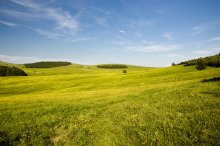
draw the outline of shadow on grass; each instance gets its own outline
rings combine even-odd
[[[220,92],[200,92],[203,94],[210,94],[215,96],[216,97],[220,97]]]
[[[220,81],[220,77],[212,77],[214,78],[206,79],[205,79],[200,82],[207,82]]]
[[[0,131],[0,145],[4,146],[8,146],[13,145],[13,142],[18,142],[20,138],[20,135],[17,136],[13,138],[10,138],[10,134],[9,136],[8,132],[4,131]]]

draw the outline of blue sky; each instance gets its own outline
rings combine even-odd
[[[43,0],[0,0],[0,60],[16,63],[24,63],[45,60],[61,60],[70,61],[74,63],[89,64],[120,63],[149,66],[168,66],[173,62],[178,63],[178,62],[194,58],[216,54],[220,52],[220,0],[64,0],[47,0],[46,2]]]

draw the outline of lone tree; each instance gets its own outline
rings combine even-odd
[[[173,66],[177,65],[173,62],[172,65]]]
[[[198,60],[197,65],[195,66],[197,70],[204,70],[206,68],[206,64],[201,60]]]

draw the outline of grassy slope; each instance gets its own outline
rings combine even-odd
[[[25,77],[6,77],[0,78],[0,141],[7,143],[44,145],[53,144],[58,145],[62,144],[73,145],[155,145],[197,145],[201,144],[208,145],[219,145],[220,131],[220,82],[215,82],[201,83],[201,79],[211,78],[220,74],[220,68],[208,68],[202,71],[198,71],[192,66],[187,67],[179,66],[164,68],[145,68],[129,66],[127,74],[122,74],[122,69],[110,70],[102,69],[98,69],[94,66],[71,65],[69,66],[46,69],[23,69],[31,76]]]

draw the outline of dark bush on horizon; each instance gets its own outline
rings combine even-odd
[[[195,65],[199,65],[197,64],[201,61],[207,66],[216,67],[220,67],[220,53],[212,56],[210,56],[197,59],[190,60],[179,63],[178,65],[190,66]]]
[[[201,60],[198,60],[197,65],[195,66],[197,70],[204,70],[206,68],[206,64]]]
[[[129,67],[128,66],[121,64],[106,64],[102,65],[97,65],[98,68],[111,69],[121,69]]]
[[[24,63],[25,67],[30,68],[49,68],[63,66],[71,65],[71,63],[69,62],[60,62],[58,61],[54,62],[48,61],[44,61],[46,62],[41,62],[31,63],[25,64]]]
[[[172,66],[176,66],[176,65],[173,61]]]
[[[0,66],[0,76],[28,76],[24,71],[16,67],[2,66]]]

